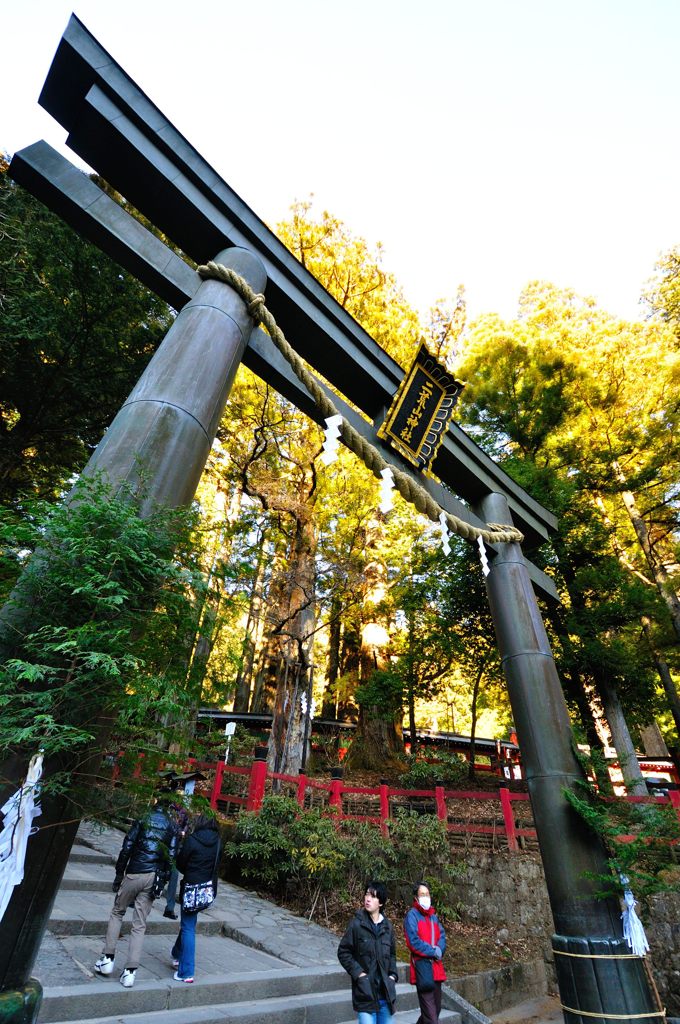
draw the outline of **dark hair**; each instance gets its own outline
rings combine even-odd
[[[191,831],[195,832],[201,829],[209,829],[218,831],[218,825],[214,817],[206,814],[198,814],[192,823]]]
[[[368,880],[365,886],[364,892],[378,898],[380,906],[384,906],[386,904],[387,896],[386,888],[383,882],[373,880]]]
[[[420,880],[414,884],[413,893],[414,897],[417,897],[418,893],[418,889],[422,886],[428,889],[428,892],[432,892],[429,885],[425,880]]]

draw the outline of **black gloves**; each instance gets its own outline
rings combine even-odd
[[[114,879],[112,886],[112,892],[117,893],[122,883],[123,876],[117,874]]]

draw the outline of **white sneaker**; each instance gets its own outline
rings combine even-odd
[[[102,955],[96,962],[94,966],[95,972],[102,975],[110,975],[114,969],[114,959],[106,955]]]
[[[130,988],[134,985],[136,973],[136,970],[124,969],[120,976],[120,982],[123,987]]]
[[[194,984],[194,976],[188,977],[180,977],[176,970],[173,976],[173,979],[179,982],[186,984]]]

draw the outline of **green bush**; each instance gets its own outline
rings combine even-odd
[[[343,840],[332,818],[325,817],[319,810],[301,811],[295,799],[279,796],[269,796],[264,799],[260,812],[242,812],[239,816],[235,839],[226,846],[225,853],[239,862],[241,875],[269,889],[278,890],[288,881],[295,881],[301,890],[319,888],[327,892],[342,881],[345,858]]]
[[[403,788],[416,789],[434,789],[437,782],[442,782],[445,786],[458,785],[468,777],[468,765],[465,759],[453,754],[442,753],[437,755],[436,759],[425,760],[417,756],[409,758],[409,765],[408,770],[400,775],[400,780]]]
[[[450,917],[456,914],[446,897],[447,884],[459,868],[451,862],[445,825],[434,816],[399,810],[386,835],[375,824],[347,819],[341,821],[316,809],[302,810],[291,797],[267,796],[259,813],[243,811],[239,816],[235,838],[226,844],[225,851],[238,864],[241,876],[270,891],[281,892],[287,884],[294,883],[298,898],[313,907],[320,894],[334,893],[341,901],[355,905],[360,902],[368,878],[378,878],[384,881],[391,893],[409,896],[413,883],[425,875],[431,886],[435,905]]]

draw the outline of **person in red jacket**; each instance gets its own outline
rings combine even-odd
[[[420,881],[414,888],[414,903],[406,915],[404,922],[404,930],[406,942],[411,954],[410,961],[410,984],[415,984],[420,1008],[420,1016],[417,1024],[437,1024],[441,1008],[441,985],[446,979],[446,973],[441,959],[446,948],[446,938],[444,930],[431,903],[430,889],[426,882]]]

